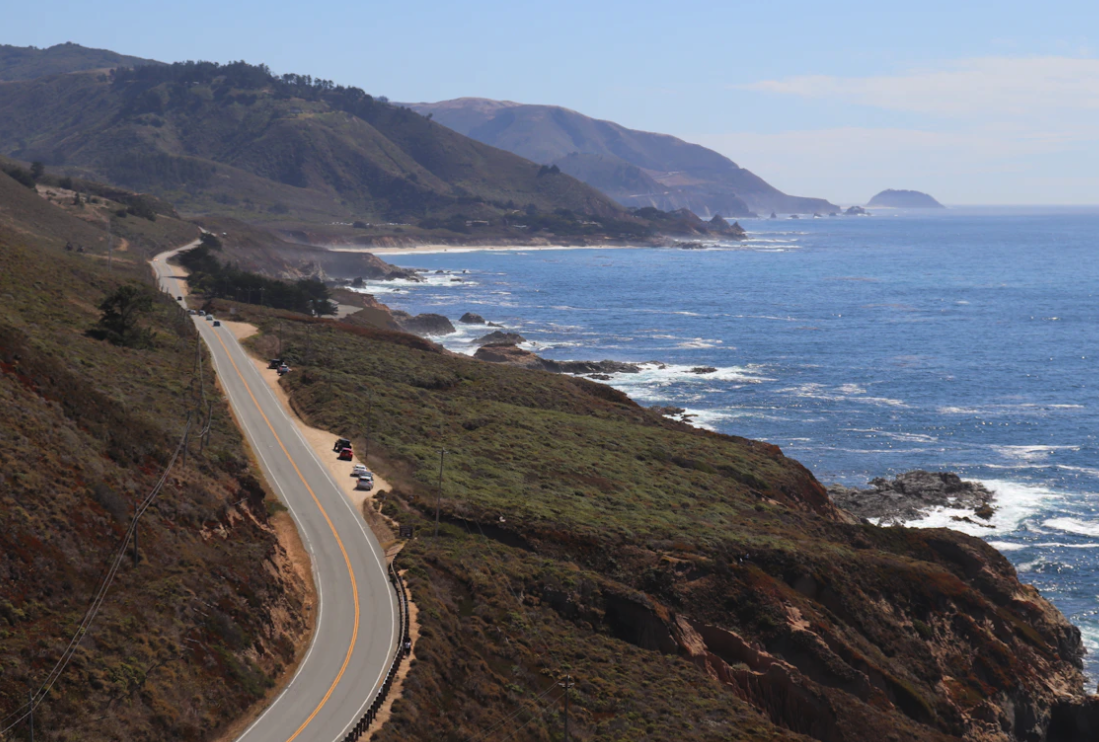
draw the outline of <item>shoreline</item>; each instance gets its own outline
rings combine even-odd
[[[509,252],[583,250],[624,249],[653,249],[665,246],[655,245],[627,245],[619,244],[597,245],[457,245],[434,244],[428,245],[389,247],[354,247],[342,246],[326,248],[332,252],[347,253],[368,253],[378,255],[461,253],[482,252]]]

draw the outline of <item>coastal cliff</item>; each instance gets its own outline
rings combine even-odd
[[[1090,718],[1081,665],[1081,634],[1032,588],[1020,583],[1009,561],[981,540],[952,531],[873,527],[837,507],[811,473],[771,444],[715,434],[667,419],[609,387],[576,377],[469,359],[407,335],[313,319],[330,330],[312,335],[321,366],[292,358],[296,372],[282,381],[296,406],[312,423],[333,430],[360,430],[359,412],[344,403],[362,385],[386,391],[374,399],[378,423],[371,447],[376,466],[396,488],[383,496],[385,514],[417,530],[400,557],[419,602],[423,627],[414,667],[380,740],[474,735],[519,715],[529,723],[521,739],[545,739],[558,727],[554,683],[568,673],[577,684],[570,698],[573,732],[582,739],[716,740],[815,739],[827,742],[874,740],[1049,740],[1053,722],[1079,726]],[[261,356],[273,341],[274,325],[257,316],[266,333],[250,341]],[[305,324],[283,321],[288,346],[303,345]],[[447,448],[442,498],[438,501],[439,448]],[[441,536],[431,539],[436,502],[441,509]],[[487,345],[486,353],[513,352]]]

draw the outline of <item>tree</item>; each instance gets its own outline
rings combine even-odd
[[[40,179],[44,173],[45,169],[43,163],[39,161],[33,161],[31,167],[31,174],[32,178],[36,181]]]
[[[138,326],[139,318],[153,308],[154,296],[148,288],[135,284],[126,284],[119,287],[105,298],[98,307],[102,315],[96,327],[89,333],[94,337],[125,347],[140,348],[149,347],[152,343],[152,332]]]

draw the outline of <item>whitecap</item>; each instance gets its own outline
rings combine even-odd
[[[1058,517],[1043,521],[1043,526],[1064,532],[1079,535],[1093,537],[1099,537],[1099,522],[1086,522],[1075,518],[1067,517]]]
[[[1045,487],[1003,480],[977,480],[996,494],[991,503],[995,509],[992,518],[983,523],[995,527],[990,529],[977,524],[982,521],[963,510],[944,508],[936,508],[921,519],[907,523],[909,527],[924,528],[944,527],[964,532],[972,536],[984,537],[994,534],[1002,535],[1016,531],[1025,521],[1038,513],[1049,501],[1059,499],[1060,495]],[[952,516],[967,516],[976,522],[953,521]]]

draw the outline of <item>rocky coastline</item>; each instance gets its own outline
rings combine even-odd
[[[946,509],[959,511],[952,519],[993,528],[988,522],[996,512],[993,503],[996,494],[978,482],[963,480],[955,473],[914,470],[896,475],[892,480],[882,477],[870,480],[868,488],[861,489],[834,484],[827,487],[827,491],[837,506],[860,518],[883,525],[901,525],[924,518],[934,509]]]

